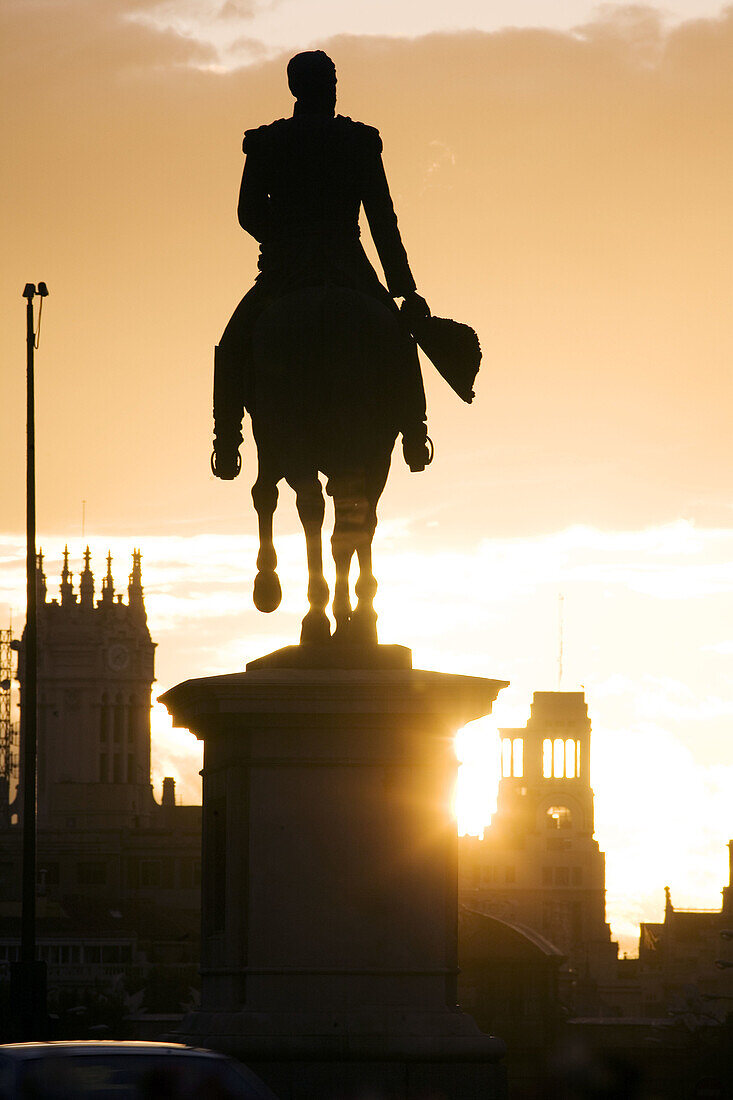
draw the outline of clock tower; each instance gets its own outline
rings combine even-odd
[[[95,583],[88,546],[76,593],[65,548],[59,599],[48,600],[42,553],[38,559],[38,821],[41,828],[94,830],[102,828],[147,827],[158,807],[153,798],[150,774],[150,714],[155,646],[150,637],[143,597],[140,551],[133,551],[126,602],[115,591],[110,554],[99,598],[95,602]],[[21,645],[19,672],[22,689],[23,653]],[[14,808],[23,813],[18,799]]]

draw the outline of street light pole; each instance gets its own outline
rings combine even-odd
[[[36,346],[36,334],[34,326],[33,301],[36,294],[42,299],[49,294],[45,283],[26,284],[22,295],[26,300],[27,380],[26,554],[27,609],[24,648],[23,700],[22,807],[22,896],[20,960],[13,975],[17,1023],[25,1040],[44,1038],[46,1011],[45,964],[36,959],[36,770],[37,746],[37,580],[35,476],[34,353]]]

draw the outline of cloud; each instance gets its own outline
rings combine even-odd
[[[33,0],[21,3],[12,0],[3,4],[0,25],[3,43],[3,83],[13,95],[11,101],[19,105],[18,95],[22,86],[25,95],[30,85],[41,100],[51,107],[51,96],[79,84],[88,90],[108,86],[123,77],[145,69],[152,70],[203,61],[213,56],[210,49],[201,43],[161,30],[154,34],[137,23],[151,7],[149,0],[106,0],[103,5],[94,0]]]

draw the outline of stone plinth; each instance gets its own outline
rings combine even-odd
[[[457,951],[457,836],[451,805],[457,768],[452,736],[461,725],[488,713],[504,682],[414,670],[404,647],[384,647],[339,659],[340,668],[325,667],[321,648],[308,658],[294,647],[255,662],[244,673],[185,681],[161,697],[176,722],[203,740],[202,1007],[186,1019],[179,1039],[231,1052],[258,1070],[282,1097],[347,1099],[370,1087],[377,1096],[486,1096],[495,1096],[503,1044],[480,1033],[473,1020],[456,1007]]]

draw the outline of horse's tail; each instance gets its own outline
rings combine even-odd
[[[277,559],[273,541],[273,517],[278,499],[277,483],[275,479],[264,474],[261,467],[252,490],[253,503],[258,516],[259,546],[257,561],[258,572],[255,578],[253,590],[253,602],[259,611],[269,613],[277,609],[281,601],[282,593],[280,582],[276,571]]]

